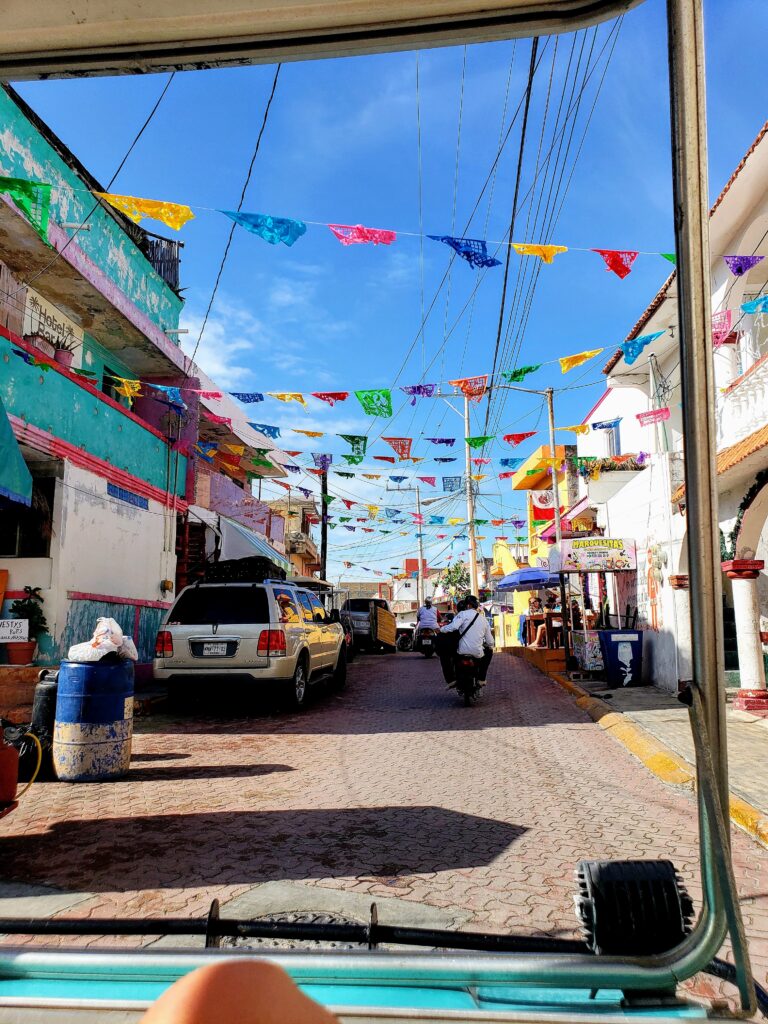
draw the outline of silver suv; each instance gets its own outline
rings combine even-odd
[[[294,708],[304,705],[308,685],[330,677],[336,686],[342,687],[346,679],[346,648],[343,628],[336,613],[328,614],[314,593],[286,582],[268,580],[261,583],[222,582],[193,584],[181,592],[158,632],[153,667],[154,678],[174,686],[211,675],[246,679],[276,687]]]

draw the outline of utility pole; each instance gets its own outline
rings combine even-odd
[[[327,545],[328,523],[327,514],[328,504],[326,500],[328,493],[328,488],[327,469],[323,469],[321,476],[321,538],[320,561],[320,578],[326,580],[327,562]]]
[[[417,518],[419,525],[419,529],[417,532],[418,550],[417,599],[418,607],[421,608],[424,603],[424,580],[423,575],[424,563],[423,540],[423,526],[421,514],[420,491],[418,484],[415,489],[416,493],[416,498]]]
[[[562,566],[562,528],[560,510],[560,503],[557,471],[554,465],[555,455],[555,430],[553,388],[548,388],[545,393],[547,402],[549,426],[550,448],[552,463],[551,468],[552,492],[554,504],[554,515],[556,539],[559,560]],[[567,603],[565,583],[565,573],[559,572],[562,622],[563,646],[567,667],[569,663],[568,629],[570,622],[570,608]]]
[[[469,544],[470,578],[470,588],[473,595],[478,596],[478,579],[475,528],[474,523],[475,516],[474,497],[472,489],[471,460],[470,445],[466,442],[466,438],[471,436],[469,405],[469,399],[465,394],[464,399],[465,456],[465,485],[467,514],[467,524]]]

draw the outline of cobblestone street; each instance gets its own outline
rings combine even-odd
[[[0,914],[203,915],[217,896],[226,915],[316,910],[363,918],[372,898],[381,904],[383,920],[447,927],[473,927],[568,936],[577,934],[572,900],[574,867],[579,858],[668,857],[675,862],[698,900],[696,815],[691,796],[663,785],[579,710],[569,696],[523,661],[502,654],[494,659],[486,691],[477,707],[466,709],[443,685],[438,662],[404,654],[355,660],[344,692],[319,691],[301,714],[264,714],[251,718],[213,718],[210,707],[137,720],[131,771],[127,779],[109,784],[37,784],[2,826]],[[742,834],[734,834],[734,855],[757,976],[764,980],[768,953],[768,853]]]

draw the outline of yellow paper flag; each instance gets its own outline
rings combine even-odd
[[[591,359],[603,352],[603,347],[598,349],[586,351],[571,356],[563,357],[558,360],[563,374]]]
[[[462,523],[464,521],[460,517],[448,518],[448,525],[454,526]]]
[[[284,402],[289,402],[294,401],[305,407],[306,407],[306,402],[303,393],[275,393],[269,392],[269,396]]]
[[[298,433],[312,438],[318,438],[324,436],[324,433],[319,431],[304,430],[297,428],[291,428],[294,433]]]
[[[512,242],[512,247],[519,255],[528,255],[540,257],[546,264],[552,264],[555,255],[567,252],[567,247],[559,245],[520,243],[516,243]]]
[[[376,505],[370,505],[370,504],[366,506],[368,510],[370,519],[374,519],[377,516],[380,510],[380,507]]]
[[[476,481],[481,481],[486,478],[487,474],[473,474],[472,473],[471,478]]]
[[[363,473],[362,476],[367,479],[375,480],[380,479],[381,474],[377,474]]]
[[[245,445],[238,445],[224,444],[223,447],[227,449],[230,453],[236,456],[243,456],[245,451]]]
[[[138,224],[145,216],[160,221],[174,230],[178,230],[194,217],[192,210],[185,205],[135,197],[99,192],[92,193],[104,200]]]
[[[141,395],[141,382],[138,380],[127,379],[119,377],[115,377],[114,379],[121,382],[115,389],[116,392],[128,398],[133,398]]]
[[[562,430],[566,430],[571,431],[578,435],[588,434],[590,429],[588,424],[579,424],[577,425],[573,425],[560,427],[556,429]]]

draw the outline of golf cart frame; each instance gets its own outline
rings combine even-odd
[[[273,955],[299,982],[320,982],[343,978],[349,984],[542,986],[592,990],[609,988],[654,998],[708,966],[730,931],[744,1013],[754,1011],[753,989],[730,860],[727,818],[728,794],[725,737],[720,564],[714,458],[716,449],[708,239],[708,204],[702,0],[667,0],[674,199],[685,461],[693,664],[693,682],[689,695],[697,759],[697,795],[700,822],[703,905],[698,921],[682,943],[665,954],[634,958],[534,952],[505,956],[448,954],[368,953]],[[99,23],[99,14],[62,24],[57,11],[89,7],[85,0],[62,5],[56,0],[43,0],[35,6],[12,0],[0,49],[0,75],[14,78],[141,71],[327,57],[573,31],[622,14],[641,0],[494,0],[488,6],[465,0],[394,0],[385,8],[368,2],[347,5],[287,3],[274,9],[264,0],[244,4],[228,0],[211,3],[212,13],[194,19],[190,0],[173,0],[164,8],[165,27],[128,0],[114,0],[109,9],[124,8],[125,17]],[[34,978],[99,976],[142,981],[173,978],[209,961],[213,954],[30,951],[5,947],[0,953],[0,974],[7,979],[26,979],[28,992]],[[250,8],[238,21],[227,18],[228,8]],[[0,976],[0,1007],[7,1004]],[[267,15],[261,7],[289,13]]]

